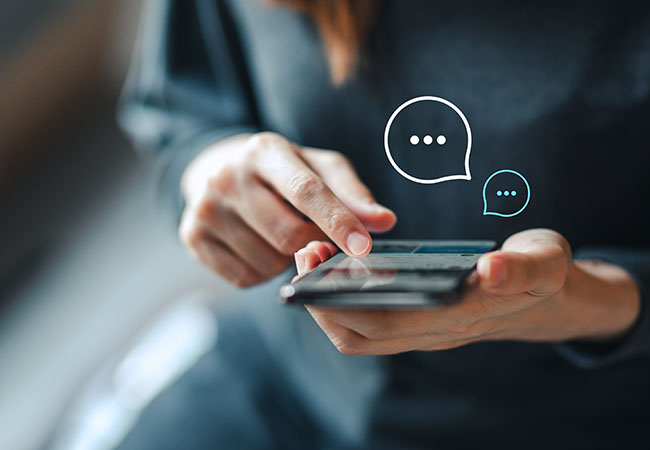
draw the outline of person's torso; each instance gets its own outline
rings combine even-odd
[[[650,193],[650,125],[650,2],[579,1],[516,2],[510,1],[384,1],[368,42],[358,76],[340,87],[333,86],[318,33],[307,18],[257,0],[230,1],[246,57],[247,67],[263,127],[283,134],[300,144],[339,150],[348,156],[380,202],[397,211],[398,224],[392,235],[401,238],[493,238],[500,240],[517,231],[533,227],[550,227],[564,234],[575,247],[586,245],[650,246],[650,220],[645,194]],[[372,431],[398,446],[410,443],[446,447],[473,443],[515,442],[528,447],[548,445],[565,436],[564,446],[638,445],[642,423],[650,412],[647,384],[650,366],[641,360],[593,372],[577,369],[557,356],[549,345],[496,343],[473,345],[450,351],[400,356],[390,359],[392,378],[372,420]],[[384,129],[392,112],[405,101],[424,94],[449,99],[463,111],[472,127],[471,180],[424,185],[405,180],[389,163],[383,147]],[[505,167],[525,174],[531,189],[530,203],[520,215],[508,218],[483,215],[482,186],[489,175]],[[511,429],[510,439],[501,435]]]
[[[650,128],[646,125],[650,117],[650,5],[646,2],[530,2],[430,1],[384,2],[365,50],[359,75],[339,88],[332,85],[320,38],[312,22],[298,14],[254,0],[232,2],[263,127],[283,134],[301,144],[339,150],[346,154],[379,200],[396,211],[400,222],[392,235],[404,238],[504,238],[516,230],[545,225],[565,234],[576,247],[585,244],[637,245],[649,243],[650,215],[646,214],[644,193],[650,192],[650,178],[645,175],[649,164]],[[472,180],[423,185],[406,180],[390,166],[383,147],[383,130],[391,114],[404,100],[423,95],[441,96],[457,105],[470,121],[474,141],[470,161]],[[506,167],[524,174],[531,186],[531,200],[525,211],[515,218],[483,216],[482,185],[490,174]]]

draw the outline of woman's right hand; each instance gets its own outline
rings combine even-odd
[[[365,256],[371,249],[370,232],[384,232],[392,228],[396,221],[395,213],[376,203],[369,190],[359,179],[349,161],[339,152],[299,147],[277,134],[266,132],[252,135],[237,135],[220,141],[197,156],[184,172],[181,185],[186,204],[179,229],[181,240],[193,255],[217,273],[240,287],[250,286],[271,278],[284,270],[291,262],[290,256],[311,241],[328,239],[350,256]]]

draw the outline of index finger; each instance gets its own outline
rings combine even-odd
[[[260,153],[260,157],[256,159],[256,170],[260,177],[274,188],[280,195],[286,199],[298,210],[308,217],[340,248],[351,256],[363,256],[370,252],[371,244],[371,239],[368,232],[357,216],[350,211],[333,193],[324,182],[296,153],[287,141],[285,145],[280,142],[273,143],[269,149]]]

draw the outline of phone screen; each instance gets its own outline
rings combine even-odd
[[[475,265],[481,255],[493,249],[496,243],[490,241],[383,241],[379,240],[374,243],[372,252],[368,256],[357,258],[348,256],[342,253],[338,254],[295,282],[289,293],[310,296],[327,296],[339,293],[396,293],[413,292],[442,293],[456,290]]]

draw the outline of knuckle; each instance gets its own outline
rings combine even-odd
[[[210,221],[217,216],[217,209],[213,202],[206,200],[202,200],[196,207],[196,215],[199,220],[204,221]]]
[[[551,229],[547,228],[537,228],[529,231],[536,232],[541,233],[551,242],[556,243],[563,252],[568,258],[571,258],[572,252],[570,244],[568,240],[561,234]]]
[[[250,137],[247,142],[247,149],[249,154],[254,155],[260,151],[265,151],[281,145],[287,145],[288,143],[287,139],[276,133],[272,132],[260,132]]]
[[[569,268],[569,262],[566,258],[562,258],[558,264],[557,270],[553,271],[553,273],[549,284],[552,291],[556,291],[560,289],[565,285],[568,274]]]
[[[531,293],[536,294],[555,292],[561,289],[565,285],[569,269],[570,261],[565,251],[566,250],[559,246],[549,250],[544,261],[532,261],[525,273],[526,281],[529,283],[540,279],[540,276],[544,281],[544,288],[538,292],[530,291]]]
[[[559,244],[564,254],[565,258],[570,259],[572,258],[572,251],[571,246],[568,240],[562,235],[558,234],[559,238]]]
[[[293,175],[289,180],[288,187],[291,197],[291,199],[299,205],[304,205],[312,202],[322,194],[324,187],[323,182],[316,175],[306,172],[301,172]]]
[[[182,224],[179,230],[179,238],[187,247],[192,248],[197,248],[199,244],[204,238],[204,234],[202,230],[198,227],[190,224],[186,225]]]
[[[218,172],[210,181],[212,190],[213,189],[216,194],[223,196],[232,195],[237,184],[237,178],[238,170],[232,163],[224,163],[224,165],[220,168]]]
[[[335,208],[327,215],[326,220],[324,225],[324,229],[329,231],[351,229],[354,227],[355,223],[351,219],[350,213],[345,212],[339,208]]]

